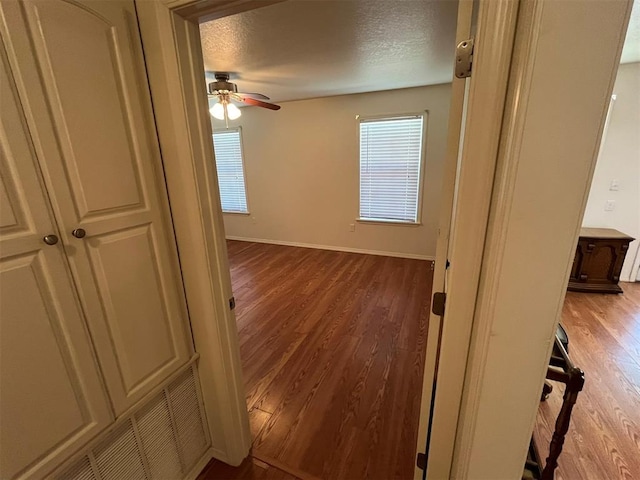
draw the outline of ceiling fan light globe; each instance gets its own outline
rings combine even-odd
[[[220,120],[224,120],[225,117],[224,112],[224,107],[221,103],[217,103],[209,110],[211,115],[215,118]]]
[[[231,103],[230,102],[227,106],[227,111],[228,117],[230,120],[234,120],[240,117],[241,115],[241,110],[235,105]]]

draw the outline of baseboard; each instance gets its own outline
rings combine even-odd
[[[184,480],[196,480],[200,474],[212,459],[215,457],[213,448],[209,448],[202,457],[195,465],[191,470],[186,476]]]
[[[234,236],[226,236],[226,240],[231,240],[260,243],[307,248],[363,254],[392,257],[423,260],[434,261],[435,256],[406,253],[382,251],[361,249],[346,247],[313,244],[267,239],[262,239]]]

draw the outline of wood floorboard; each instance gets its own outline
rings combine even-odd
[[[263,460],[261,465],[247,461],[235,470],[219,462],[207,467],[208,477],[200,478],[265,479],[270,468],[293,473],[300,478],[345,479],[412,479],[432,279],[431,262],[425,261],[234,241],[228,241],[228,247],[244,376],[253,442],[253,459]]]
[[[224,463],[214,459],[206,466],[202,473],[198,476],[198,480],[291,480],[306,480],[308,479],[287,472],[267,463],[252,457],[248,457],[239,467],[232,467]]]
[[[590,479],[640,479],[640,283],[623,283],[624,295],[567,292],[561,320],[569,336],[569,353],[573,362],[585,372],[585,387],[578,397],[556,476],[557,480]],[[563,389],[562,385],[554,383],[554,390],[546,402],[541,403],[534,432],[542,457],[546,458],[555,420],[561,406]]]
[[[309,479],[410,479],[413,474],[413,452],[415,443],[432,277],[429,262],[232,241],[228,243],[251,429],[254,440],[253,455],[237,469],[213,460],[199,480],[224,479],[288,480]],[[624,284],[624,295],[614,295],[568,292],[561,319],[570,337],[570,356],[586,375],[585,389],[579,396],[556,476],[558,480],[589,479],[639,479],[640,471],[640,284]],[[548,401],[541,403],[534,434],[544,458],[562,400],[563,386],[557,383]]]

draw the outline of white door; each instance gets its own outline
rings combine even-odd
[[[26,0],[19,2],[2,2],[0,9],[3,19],[2,28],[31,132],[60,228],[60,236],[66,251],[116,415],[120,414],[188,361],[191,349],[188,322],[155,129],[135,10],[133,2],[120,0],[94,1]]]
[[[433,479],[466,476],[451,468],[460,464],[458,459],[470,449],[459,444],[469,440],[473,422],[461,417],[461,406],[468,399],[462,395],[474,390],[465,380],[474,381],[480,376],[472,377],[469,372],[482,365],[467,363],[473,329],[492,195],[496,174],[496,165],[502,128],[513,49],[519,2],[478,2],[474,0],[460,0],[456,39],[463,46],[470,44],[464,40],[475,37],[473,48],[473,76],[465,80],[453,78],[447,153],[433,289],[441,288],[447,295],[447,304],[443,317],[432,315],[430,319],[418,442],[418,450],[423,452],[430,431],[426,478]],[[416,470],[416,478],[421,478],[424,472]]]
[[[443,179],[438,235],[432,292],[447,293],[447,280],[450,245],[455,213],[456,194],[458,185],[459,164],[461,152],[461,139],[464,135],[464,127],[469,83],[467,78],[454,78],[452,84],[447,142],[447,149]],[[439,465],[447,465],[451,460],[451,444],[435,444],[431,442],[436,390],[442,339],[442,317],[432,312],[430,316],[420,414],[417,445],[417,452],[426,454],[425,461],[429,461],[430,470],[442,471]],[[472,38],[474,10],[479,5],[472,0],[464,0],[459,3],[455,42],[459,43]],[[443,416],[457,416],[457,405],[453,402]],[[426,470],[416,467],[414,480],[425,478]]]
[[[5,60],[4,50],[0,44],[0,104],[2,108],[0,119],[0,450],[0,479],[22,478],[31,475],[39,479],[54,457],[69,454],[80,447],[112,420],[108,399],[101,383],[97,365],[66,263],[61,242],[49,237],[50,246],[42,239],[47,235],[58,235],[39,176],[36,162]]]

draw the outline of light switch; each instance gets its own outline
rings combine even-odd
[[[618,191],[620,187],[620,183],[618,179],[614,179],[610,181],[610,186],[609,190],[612,191]]]
[[[610,200],[606,201],[604,209],[606,211],[613,211],[615,208],[615,201],[613,200]]]

